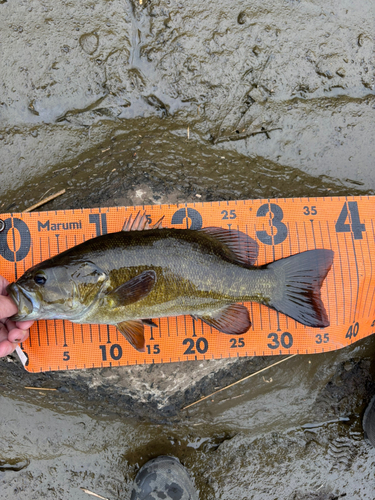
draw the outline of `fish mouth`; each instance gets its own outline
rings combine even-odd
[[[8,294],[16,304],[18,309],[18,312],[10,318],[13,321],[21,321],[27,319],[32,319],[30,316],[33,314],[34,310],[32,299],[27,295],[25,291],[20,288],[16,283],[11,283],[13,284],[8,285],[6,289]]]

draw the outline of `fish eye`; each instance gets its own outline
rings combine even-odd
[[[40,285],[44,285],[47,280],[45,276],[41,274],[37,274],[34,276],[34,280],[36,284]]]

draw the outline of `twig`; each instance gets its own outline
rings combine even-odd
[[[290,359],[297,355],[298,354],[294,354],[290,356],[270,365],[262,369],[243,378],[235,382],[216,391],[204,397],[199,400],[184,407],[180,410],[184,410],[195,405],[195,404],[199,403],[204,400],[209,398],[216,394],[229,388],[232,387],[237,384],[267,370],[272,367],[273,367]]]
[[[57,391],[57,389],[53,388],[47,388],[31,387],[25,387],[23,388],[31,390],[48,391]]]
[[[64,189],[44,199],[32,206],[23,211],[24,212],[30,212],[56,198],[64,194],[67,191]]]
[[[80,489],[84,492],[90,495],[94,496],[103,500],[108,500],[107,498],[90,491],[91,490],[89,490],[85,488],[81,487]]]
[[[49,192],[54,188],[51,188],[47,190],[40,199],[41,199],[41,200],[45,198],[48,192]]]

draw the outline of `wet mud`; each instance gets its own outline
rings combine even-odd
[[[21,211],[62,188],[67,192],[43,208],[50,209],[254,198],[374,194],[374,39],[375,5],[369,0],[359,2],[247,1],[231,2],[109,1],[67,2],[0,0],[0,153],[0,211]],[[364,439],[361,420],[365,406],[375,392],[374,339],[370,337],[340,351],[312,356],[297,356],[184,410],[185,406],[275,362],[280,357],[239,359],[39,374],[27,374],[14,355],[0,361],[0,498],[89,499],[82,487],[110,499],[128,499],[137,469],[149,459],[164,453],[176,455],[189,470],[203,500],[228,499],[332,500],[342,498],[373,499],[375,451]]]

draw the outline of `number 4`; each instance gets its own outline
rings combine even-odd
[[[361,223],[360,220],[357,202],[345,202],[338,219],[336,223],[336,232],[352,232],[354,236],[354,239],[362,239],[362,232],[366,231],[365,224]],[[349,219],[349,223],[346,223],[349,213],[350,213]],[[349,212],[347,211],[349,207]]]

